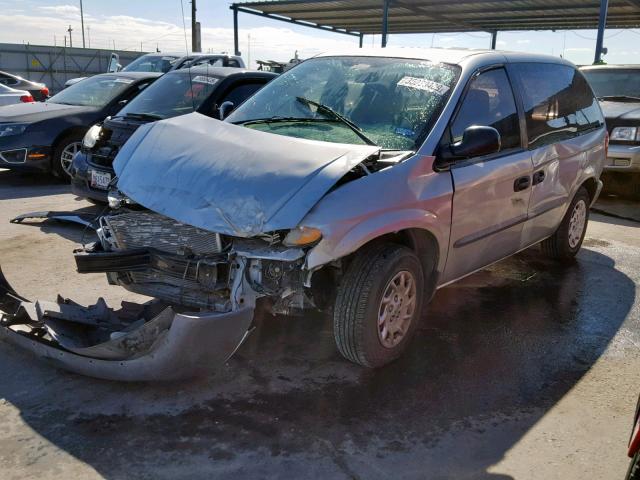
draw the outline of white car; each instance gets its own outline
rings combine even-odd
[[[23,103],[27,103],[36,101],[29,92],[22,90],[17,90],[4,85],[0,84],[0,107],[2,106]]]

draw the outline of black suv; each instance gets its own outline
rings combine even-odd
[[[84,138],[81,151],[75,156],[71,171],[73,194],[100,202],[106,202],[109,188],[115,176],[112,166],[113,161],[122,146],[141,125],[151,122],[194,112],[215,118],[221,118],[249,97],[277,75],[272,73],[227,67],[198,66],[190,69],[175,70],[167,73],[112,117],[107,118],[104,122],[94,125],[87,133]]]

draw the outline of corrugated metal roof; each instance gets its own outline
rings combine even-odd
[[[574,29],[598,28],[600,0],[392,0],[389,9],[388,33],[414,33],[480,31]],[[249,9],[264,15],[275,15],[299,22],[306,22],[326,28],[337,29],[355,33],[378,34],[382,32],[383,0],[274,0],[241,2],[233,4],[242,9]],[[607,28],[631,28],[640,26],[640,0],[610,0],[607,19]]]

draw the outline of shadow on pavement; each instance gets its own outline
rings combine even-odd
[[[2,187],[0,190],[0,200],[41,197],[44,196],[62,194],[70,192],[70,186],[68,182],[64,182],[51,175],[45,174],[31,174],[18,172],[4,169],[0,169],[0,184]]]
[[[592,208],[592,211],[613,217],[640,223],[640,201],[636,201],[622,198],[614,195],[602,195]]]
[[[536,250],[523,253],[439,291],[408,353],[392,365],[377,371],[361,369],[339,358],[333,343],[331,320],[318,314],[297,318],[259,316],[253,336],[216,376],[180,384],[119,384],[80,377],[54,369],[4,344],[0,345],[0,361],[4,365],[0,394],[19,411],[20,419],[51,444],[91,466],[106,478],[210,478],[218,474],[237,478],[475,478],[497,479],[510,477],[486,472],[553,406],[579,381],[598,359],[625,320],[635,300],[635,284],[615,267],[613,258],[584,248],[575,264],[566,267],[540,258]],[[44,461],[36,444],[25,461]],[[4,455],[10,455],[12,446],[4,439]],[[27,445],[17,443],[15,453],[26,450]]]

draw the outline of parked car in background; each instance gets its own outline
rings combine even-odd
[[[187,54],[183,53],[149,53],[138,58],[122,69],[122,71],[144,71],[161,72],[165,73],[169,71],[197,65],[206,64],[213,66],[245,68],[245,64],[241,57],[224,54],[213,54],[191,53]]]
[[[601,189],[607,134],[600,107],[583,75],[570,63],[557,57],[490,51],[435,49],[419,50],[387,48],[317,56],[283,73],[238,107],[222,122],[196,112],[140,126],[120,150],[114,162],[120,199],[115,209],[100,218],[99,242],[75,252],[78,273],[106,272],[109,282],[155,299],[143,306],[128,305],[120,315],[106,311],[103,303],[87,308],[68,306],[45,325],[61,335],[43,336],[34,307],[20,308],[21,297],[6,285],[5,337],[69,369],[104,378],[133,380],[177,378],[207,371],[227,359],[249,333],[256,308],[289,315],[313,306],[332,313],[336,346],[345,358],[367,367],[381,367],[404,353],[435,290],[530,246],[540,244],[543,252],[558,261],[571,261],[580,250],[589,219],[589,208]],[[79,335],[70,329],[74,320],[100,315],[98,326]]]
[[[582,67],[582,71],[594,90],[599,100],[605,116],[610,138],[610,144],[603,178],[605,185],[605,190],[640,198],[640,65],[599,65],[595,66]]]
[[[20,90],[13,89],[4,85],[0,84],[0,107],[2,106],[14,104],[34,102],[34,98],[28,91]]]
[[[0,71],[0,84],[16,89],[28,91],[36,101],[45,101],[49,96],[49,90],[44,83],[34,82],[6,72]]]
[[[82,139],[89,127],[109,115],[116,113],[130,100],[162,74],[156,73],[123,72],[97,75],[62,91],[45,102],[30,103],[3,107],[0,111],[0,167],[23,171],[40,172],[50,172],[62,178],[68,178],[73,157],[80,148]]]
[[[225,67],[200,66],[195,68],[175,70],[166,74],[124,107],[121,111],[92,127],[87,133],[83,141],[82,151],[75,157],[71,171],[73,194],[103,202],[107,200],[107,192],[114,177],[112,162],[122,146],[138,127],[147,123],[193,112],[197,112],[213,118],[220,118],[221,114],[228,113],[277,75],[272,73]],[[225,112],[220,111],[223,104]]]
[[[224,54],[213,54],[191,53],[186,55],[183,53],[149,53],[139,57],[126,66],[120,71],[135,72],[160,72],[165,73],[169,71],[201,65],[207,65],[219,67],[224,67],[245,68],[245,64],[241,57]],[[80,77],[68,80],[64,85],[67,87],[80,81],[88,77]]]

